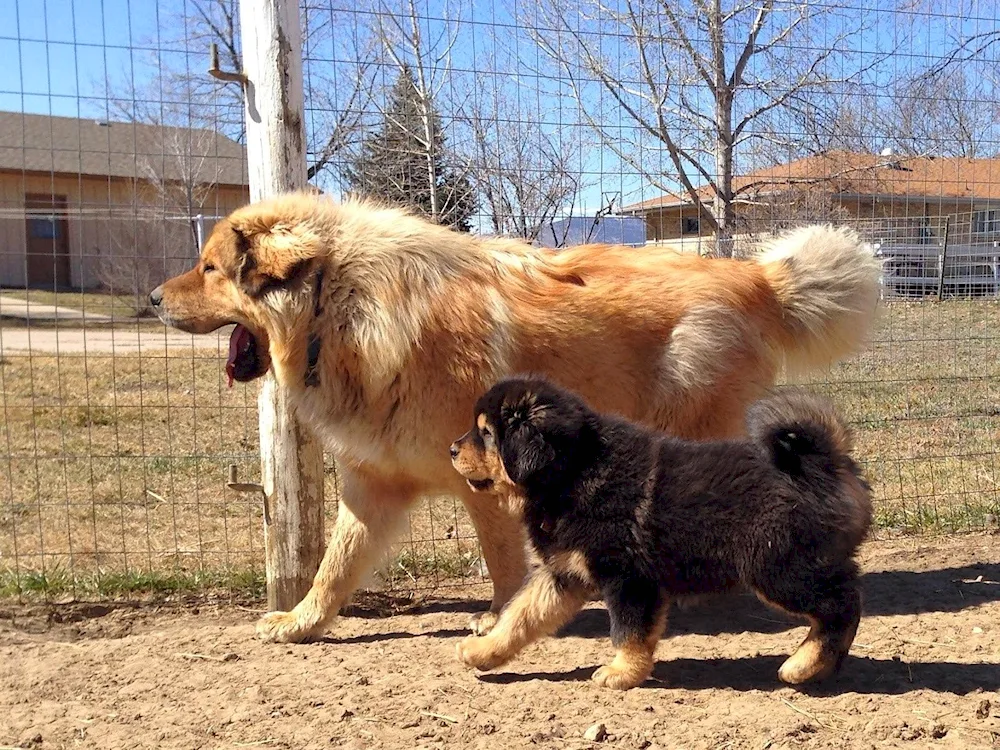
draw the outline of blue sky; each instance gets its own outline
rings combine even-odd
[[[105,70],[116,77],[134,70],[141,75],[149,55],[134,48],[137,40],[156,37],[157,3],[147,0],[0,0],[0,17],[5,20],[0,29],[0,109],[72,116],[97,116],[106,111],[106,103],[100,93]]]

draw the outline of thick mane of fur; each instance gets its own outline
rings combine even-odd
[[[533,272],[540,269],[552,269],[552,251],[534,247],[516,238],[481,238],[438,225],[403,207],[386,205],[367,198],[351,198],[342,202],[304,193],[289,193],[243,208],[258,223],[269,223],[273,227],[298,225],[302,239],[309,243],[319,236],[335,240],[320,251],[327,254],[336,249],[338,262],[344,265],[360,263],[372,278],[401,272],[408,281],[434,286],[443,279],[463,274],[496,272],[502,275],[510,270]]]
[[[337,267],[340,285],[357,294],[349,329],[359,349],[366,353],[366,362],[375,381],[390,377],[401,367],[412,348],[418,345],[429,313],[429,303],[444,291],[447,284],[460,278],[472,284],[515,285],[547,278],[563,278],[552,252],[512,238],[480,238],[439,226],[404,208],[385,205],[368,199],[354,198],[340,203],[307,193],[291,193],[257,203],[234,214],[234,221],[263,233],[288,237],[288,245],[296,245],[296,252],[327,259]]]

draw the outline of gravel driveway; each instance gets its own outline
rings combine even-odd
[[[35,327],[0,327],[0,354],[16,354],[24,352],[70,354],[99,353],[144,354],[164,354],[169,352],[216,351],[224,356],[228,350],[228,343],[231,327],[227,326],[212,334],[196,336],[168,329],[105,328]]]

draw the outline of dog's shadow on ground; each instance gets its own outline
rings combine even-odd
[[[961,567],[922,571],[884,571],[868,573],[862,576],[864,616],[913,615],[934,612],[956,612],[988,602],[1000,601],[1000,569],[1000,565],[981,563]],[[694,633],[710,635],[751,631],[764,633],[779,632],[803,623],[761,604],[754,595],[735,593],[686,608],[674,607],[671,612],[670,629],[673,634]],[[602,633],[607,634],[608,623],[605,618]],[[581,614],[593,617],[590,610]]]
[[[941,662],[907,662],[848,656],[838,677],[813,686],[802,686],[797,689],[807,695],[827,696],[845,693],[899,695],[919,690],[926,690],[964,695],[980,689],[991,692],[1000,690],[1000,665],[995,663],[973,664]],[[777,671],[785,657],[773,656],[757,656],[745,658],[686,658],[658,662],[651,677],[640,689],[672,688],[696,691],[718,689],[773,691],[789,687],[777,679]],[[480,681],[495,684],[513,684],[535,680],[558,682],[587,682],[599,665],[563,672],[534,672],[528,673],[502,672],[479,674]]]
[[[332,645],[341,645],[364,644],[418,638],[457,638],[471,635],[467,629],[440,629],[424,632],[395,631],[364,634],[353,636],[339,637],[334,634],[325,635],[311,640],[307,643],[314,643]]]
[[[956,612],[985,603],[1000,600],[1000,565],[981,563],[960,567],[923,571],[881,571],[867,573],[862,577],[865,615],[911,615],[929,612]],[[669,628],[671,635],[690,633],[710,635],[746,632],[775,633],[803,624],[763,605],[751,593],[736,592],[707,600],[685,607],[672,607]],[[476,613],[485,611],[490,603],[484,600],[437,599],[414,604],[402,599],[393,600],[373,596],[345,610],[345,615],[366,618],[379,618],[394,614],[417,615],[437,613]],[[578,637],[606,637],[610,631],[608,617],[604,608],[587,608],[560,633]],[[454,631],[440,631],[448,635]]]

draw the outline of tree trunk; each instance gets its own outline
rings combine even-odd
[[[426,103],[423,107],[424,112],[423,116],[425,136],[427,145],[426,150],[426,155],[431,213],[433,220],[440,223],[441,219],[441,208],[436,177],[436,161],[434,135],[429,109]]]
[[[713,65],[715,77],[715,177],[717,189],[712,204],[712,215],[716,225],[715,250],[717,257],[733,257],[735,218],[733,202],[733,149],[734,143],[732,123],[733,88],[728,79],[725,62],[725,38],[720,0],[713,0],[709,21],[709,30],[713,53]]]
[[[736,222],[732,183],[733,173],[732,146],[724,141],[724,132],[720,129],[716,143],[716,169],[717,191],[711,207],[716,226],[715,250],[717,257],[732,257],[734,249],[734,235]]]

